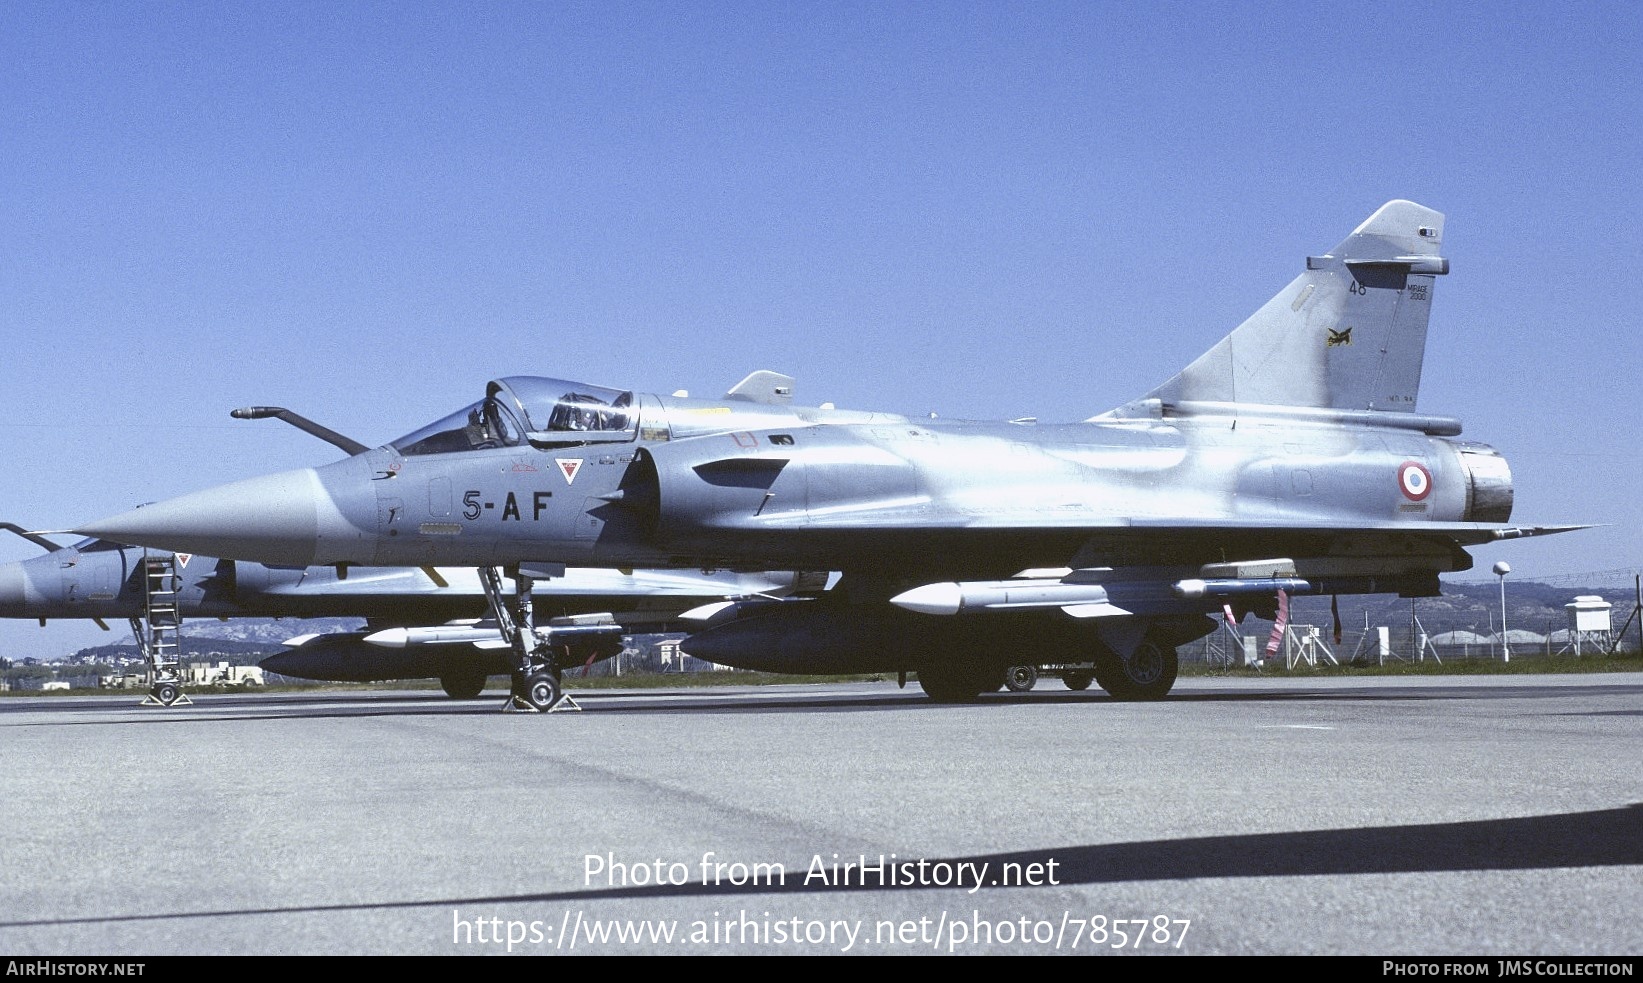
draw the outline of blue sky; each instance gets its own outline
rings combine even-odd
[[[1634,298],[1643,211],[1643,6],[1634,4],[784,3],[14,4],[0,24],[0,461],[0,519],[57,529],[229,479],[334,460],[334,450],[278,423],[230,420],[237,405],[282,404],[374,445],[472,401],[496,375],[546,374],[647,391],[719,392],[756,367],[797,375],[800,400],[950,417],[1080,419],[1139,395],[1197,356],[1389,198],[1408,198],[1445,212],[1452,273],[1437,284],[1420,409],[1465,419],[1468,437],[1500,447],[1515,469],[1518,521],[1606,523],[1606,530],[1479,550],[1479,567],[1506,558],[1524,577],[1643,567],[1639,498],[1643,353]],[[0,627],[0,638],[71,650],[97,630]],[[7,536],[0,561],[36,552]]]

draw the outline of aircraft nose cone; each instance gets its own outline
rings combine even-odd
[[[344,518],[314,469],[302,469],[249,479],[163,501],[80,527],[77,532],[126,544],[260,562],[275,565],[303,566],[339,562],[362,562],[370,558],[334,555],[358,543],[361,533]]]

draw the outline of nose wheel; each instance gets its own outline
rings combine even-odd
[[[158,679],[151,685],[147,695],[140,705],[167,707],[192,705],[192,701],[183,692],[179,682],[171,679]]]
[[[506,710],[513,712],[530,712],[535,713],[552,712],[566,699],[561,683],[554,672],[544,668],[525,673],[514,673],[513,684]],[[572,703],[567,709],[577,707]]]

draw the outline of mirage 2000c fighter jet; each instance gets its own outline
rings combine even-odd
[[[528,621],[531,580],[567,565],[841,570],[840,584],[815,601],[732,606],[683,645],[688,652],[727,665],[797,672],[914,671],[932,698],[962,701],[992,688],[1008,664],[1093,662],[1096,681],[1116,698],[1160,699],[1176,679],[1175,646],[1212,630],[1211,612],[1271,610],[1280,594],[1438,593],[1438,574],[1472,567],[1466,547],[1569,528],[1509,526],[1514,487],[1505,459],[1489,446],[1459,439],[1459,420],[1416,412],[1434,279],[1446,273],[1440,213],[1404,200],[1385,205],[1189,367],[1132,402],[1078,423],[950,422],[792,406],[782,376],[748,380],[733,397],[709,402],[523,376],[492,381],[478,403],[401,439],[332,465],[241,481],[84,526],[82,532],[130,542],[287,564],[476,564],[519,573],[515,618]],[[558,697],[556,681],[523,633],[513,649],[515,695],[542,707]]]
[[[176,669],[181,624],[188,618],[365,617],[367,630],[302,636],[286,641],[287,650],[262,660],[263,669],[295,677],[339,682],[438,677],[446,693],[457,700],[478,697],[490,675],[510,673],[513,659],[495,647],[502,639],[497,623],[488,617],[486,592],[474,568],[401,568],[270,567],[259,563],[122,546],[105,540],[86,540],[66,547],[7,522],[0,525],[48,551],[29,559],[0,564],[0,618],[93,620],[107,630],[105,619],[126,619],[154,674],[150,695],[160,705],[172,705],[181,695]],[[826,575],[686,570],[619,570],[575,568],[534,595],[538,642],[553,652],[556,668],[584,665],[619,653],[625,633],[678,631],[682,612],[726,599],[777,598],[826,588]],[[512,595],[512,584],[501,583],[502,594]]]

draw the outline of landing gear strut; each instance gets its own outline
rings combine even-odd
[[[510,695],[503,707],[504,712],[526,712],[533,713],[580,709],[573,700],[566,696],[548,646],[539,638],[535,629],[532,602],[533,579],[523,573],[515,572],[516,589],[511,605],[502,588],[503,573],[499,567],[479,568],[479,574],[492,614],[497,621],[504,639],[510,644],[514,658]]]

